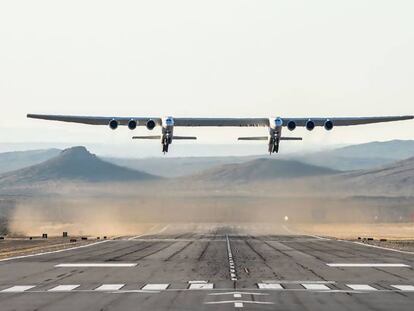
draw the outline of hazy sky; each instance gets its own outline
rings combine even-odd
[[[106,128],[28,120],[25,113],[158,116],[338,116],[414,114],[414,1],[349,0],[345,1],[293,1],[192,0],[138,1],[30,1],[0,1],[0,101],[2,117],[0,121],[0,142],[28,141],[129,143],[132,133],[125,128],[114,132]],[[336,129],[329,134],[319,129],[309,133],[300,128],[295,134],[305,136],[302,145],[362,142],[397,138],[414,140],[414,121],[393,124],[356,127],[352,129]],[[197,134],[200,138],[199,143],[232,143],[238,135],[258,135],[266,133],[264,129],[178,129],[177,134]],[[134,132],[143,134],[147,131],[140,128]]]

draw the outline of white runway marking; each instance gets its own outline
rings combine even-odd
[[[228,256],[230,271],[230,279],[233,281],[237,281],[237,277],[234,263],[233,258],[233,256],[231,248],[230,241],[228,235],[226,235],[226,240]]]
[[[375,248],[383,250],[391,251],[400,253],[405,254],[407,254],[414,255],[414,252],[398,250],[397,249],[393,249],[379,246],[368,244],[360,242],[351,242],[352,243],[363,246]],[[350,241],[343,240],[339,240],[339,241],[346,242],[350,242]]]
[[[50,292],[62,292],[71,291],[79,287],[81,285],[59,285],[53,288],[48,290]]]
[[[243,308],[244,306],[242,302],[235,302],[234,305],[235,308]]]
[[[283,290],[283,288],[280,284],[274,283],[258,283],[257,285],[259,289],[266,289],[279,290]]]
[[[2,290],[1,292],[9,293],[13,293],[24,292],[31,289],[35,287],[35,285],[28,285],[26,286],[22,285],[18,285],[20,286],[13,286],[9,288]]]
[[[10,261],[12,260],[21,259],[46,255],[64,252],[73,250],[85,248],[98,245],[98,244],[102,244],[110,241],[108,240],[104,240],[106,241],[102,241],[89,244],[76,247],[69,248],[53,251],[46,252],[34,254],[26,255],[19,256],[2,259],[0,259],[0,262]]]
[[[308,290],[331,290],[330,288],[323,284],[315,284],[310,283],[306,284],[302,284],[303,287]]]
[[[397,263],[330,263],[326,265],[330,267],[373,267],[392,268],[401,268],[399,267],[409,268],[410,266],[405,264]]]
[[[104,284],[95,289],[95,291],[116,291],[120,289],[126,285],[124,284]]]
[[[315,235],[305,234],[297,232],[294,231],[290,229],[285,225],[281,226],[289,233],[295,235],[301,235],[310,237],[315,238],[319,240],[322,240],[331,241],[331,239],[323,237],[322,237]]]
[[[233,294],[233,297],[236,298],[241,298],[242,296],[242,294],[236,293],[238,294]]]
[[[236,292],[232,291],[230,292],[223,292],[211,293],[208,295],[212,296],[229,295],[237,295],[235,294],[242,295],[252,295],[265,296],[269,295],[268,293],[252,292]]]
[[[244,301],[236,300],[229,300],[225,301],[218,301],[210,302],[206,302],[204,303],[209,305],[224,304],[233,304],[237,303],[248,304],[258,304],[267,305],[271,305],[275,304],[272,302],[254,301],[248,301],[242,300]]]
[[[301,280],[297,281],[295,280],[291,281],[293,280],[262,280],[262,283],[272,284],[276,283],[281,284],[309,284],[307,283],[314,284],[334,284],[337,282],[333,281],[325,281]]]
[[[134,267],[138,265],[135,263],[65,263],[61,264],[55,265],[55,267],[60,268],[64,267],[65,268],[88,267],[97,267],[101,268],[110,267],[118,267],[116,268],[125,267]]]
[[[361,291],[376,291],[377,289],[369,285],[361,284],[346,284],[346,286],[354,290]]]
[[[169,286],[169,284],[147,284],[141,289],[144,290],[157,290],[155,291],[166,290]]]
[[[189,289],[192,290],[206,290],[206,289],[210,290],[214,288],[214,284],[210,283],[192,283],[194,284],[190,284]]]
[[[391,285],[391,287],[393,287],[399,290],[404,291],[414,291],[414,286],[412,285]]]

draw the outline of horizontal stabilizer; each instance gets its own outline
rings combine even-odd
[[[301,141],[302,139],[302,137],[281,137],[280,140],[291,141]]]
[[[161,136],[157,135],[153,136],[133,136],[132,139],[151,139],[156,140],[161,139]]]
[[[268,140],[268,136],[260,136],[258,137],[239,137],[238,140],[250,141],[259,140]]]
[[[173,139],[176,140],[197,140],[197,137],[191,136],[175,136],[174,134]]]

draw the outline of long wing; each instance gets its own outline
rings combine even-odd
[[[108,125],[110,121],[114,120],[118,121],[120,125],[127,125],[130,120],[134,120],[138,122],[137,126],[144,126],[148,120],[154,120],[158,126],[161,124],[161,118],[141,117],[113,117],[91,116],[83,116],[61,115],[53,115],[31,114],[26,115],[28,118],[48,120],[66,122],[86,124],[93,125]]]
[[[111,120],[115,120],[119,122],[120,125],[127,125],[130,120],[132,119],[138,122],[138,125],[144,126],[148,120],[154,120],[157,125],[161,125],[161,118],[157,117],[113,117],[91,116],[54,115],[28,114],[27,117],[29,118],[67,122],[95,125],[108,125]],[[269,122],[267,118],[174,118],[174,122],[175,126],[190,127],[208,127],[214,126],[219,127],[223,126],[236,127],[241,127],[268,126]]]
[[[269,126],[269,118],[174,118],[175,126],[190,127],[265,127]],[[405,116],[393,116],[371,117],[341,117],[323,118],[319,117],[313,118],[282,118],[285,127],[289,121],[294,121],[298,127],[305,126],[308,120],[312,120],[316,126],[323,126],[327,120],[331,120],[334,126],[346,126],[368,124],[386,122],[398,121],[414,119],[414,116],[409,115]],[[108,125],[111,120],[116,120],[121,125],[126,125],[132,119],[138,122],[138,126],[144,126],[149,119],[155,121],[157,125],[161,125],[161,118],[157,117],[113,117],[91,116],[52,115],[28,114],[27,117],[31,118],[58,121],[97,125]]]
[[[308,120],[312,120],[315,124],[315,126],[323,126],[327,120],[331,120],[334,126],[345,126],[360,125],[376,123],[389,122],[407,120],[414,119],[414,116],[408,115],[404,116],[392,116],[370,117],[342,117],[322,118],[318,117],[314,118],[282,118],[285,127],[289,121],[294,121],[298,127],[305,126]]]

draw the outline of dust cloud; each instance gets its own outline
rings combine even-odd
[[[9,232],[15,235],[37,236],[43,233],[59,236],[66,230],[71,235],[105,236],[119,236],[138,235],[149,232],[155,225],[167,225],[171,228],[183,228],[190,230],[182,224],[213,224],[217,227],[237,227],[247,233],[264,234],[290,234],[285,229],[287,225],[292,228],[304,224],[313,232],[318,224],[332,225],[340,223],[346,226],[353,224],[404,223],[412,221],[414,217],[414,202],[413,198],[395,197],[365,197],[342,193],[329,193],[295,183],[285,184],[230,185],[226,187],[221,185],[159,185],[137,184],[63,185],[55,188],[53,194],[35,195],[19,199],[9,218]]]

